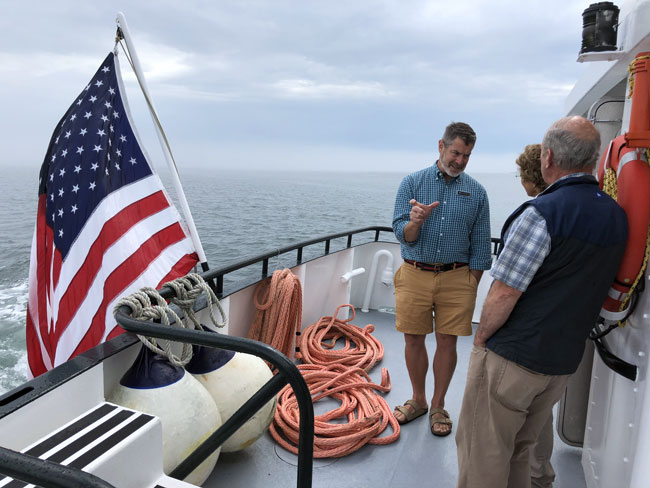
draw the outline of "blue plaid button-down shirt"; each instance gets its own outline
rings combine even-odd
[[[504,237],[504,247],[490,272],[491,276],[505,284],[522,292],[526,291],[535,274],[551,250],[551,239],[547,229],[546,222],[540,213],[532,206],[528,206],[510,225]],[[588,173],[576,173],[562,177],[558,181],[574,177],[586,176]],[[554,182],[550,189],[558,182]]]
[[[392,227],[401,245],[402,258],[425,263],[440,263],[463,262],[469,263],[470,269],[485,270],[491,267],[489,205],[486,191],[481,184],[464,172],[447,182],[436,164],[405,177],[397,192]],[[406,242],[404,238],[404,228],[410,220],[411,198],[426,205],[439,200],[440,205],[434,209],[421,228],[418,238],[412,242]]]
[[[535,274],[550,251],[551,247],[551,240],[547,230],[546,221],[534,207],[529,206],[514,220],[506,231],[504,248],[490,271],[491,276],[505,284],[522,292],[526,291]]]

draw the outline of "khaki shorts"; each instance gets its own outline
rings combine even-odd
[[[396,298],[396,329],[400,332],[417,335],[430,334],[434,329],[433,315],[435,312],[435,330],[439,333],[458,336],[468,336],[472,334],[472,319],[474,311],[478,283],[467,266],[439,273],[419,269],[407,263],[403,263],[396,273],[394,279]]]

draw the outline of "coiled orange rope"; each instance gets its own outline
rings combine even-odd
[[[366,444],[390,444],[400,436],[400,427],[386,402],[376,391],[389,392],[391,387],[388,371],[383,367],[380,385],[373,383],[367,373],[385,355],[382,343],[371,335],[375,326],[369,325],[362,329],[351,323],[355,316],[353,305],[341,305],[331,317],[323,317],[303,331],[300,352],[303,364],[298,366],[309,388],[314,403],[328,396],[340,402],[340,406],[324,414],[315,417],[314,458],[340,457],[350,454]],[[278,405],[270,431],[274,439],[283,447],[293,453],[297,453],[299,420],[299,412],[293,391],[288,385],[279,394]],[[349,307],[353,316],[345,321],[335,318],[342,307]],[[333,349],[338,339],[345,339],[345,346],[339,349]],[[389,424],[393,434],[379,437]]]
[[[366,444],[390,444],[399,438],[400,428],[386,401],[371,390],[386,392],[391,388],[388,372],[383,367],[381,385],[374,384],[363,369],[357,367],[351,368],[338,364],[327,366],[303,364],[298,366],[310,390],[314,403],[326,397],[332,397],[340,402],[340,406],[324,414],[315,417],[314,458],[343,457],[353,452]],[[299,419],[299,411],[293,390],[287,386],[280,393],[274,420],[269,429],[272,436],[282,447],[297,455]],[[387,436],[378,437],[390,423],[393,433]],[[338,419],[347,419],[347,423],[330,423]]]
[[[340,305],[332,317],[324,317],[305,329],[301,340],[295,342],[300,352],[295,355],[305,363],[298,366],[309,388],[314,403],[329,396],[341,404],[326,414],[315,416],[314,458],[340,457],[350,454],[366,444],[390,444],[400,437],[400,427],[383,397],[375,392],[389,392],[391,387],[388,371],[382,368],[381,385],[373,383],[367,373],[384,355],[383,345],[371,335],[375,327],[370,324],[362,329],[351,323],[355,316],[353,305]],[[257,312],[248,337],[268,344],[291,357],[294,335],[300,335],[302,312],[302,292],[299,279],[287,269],[274,272],[271,279],[263,281],[255,290],[254,299]],[[269,430],[276,442],[289,451],[298,454],[299,412],[293,391],[288,384],[280,393],[274,418]],[[336,319],[338,312],[343,306],[352,309],[352,317],[346,320]],[[333,349],[339,339],[346,341],[342,348]],[[381,436],[389,424],[393,434]]]
[[[249,331],[248,338],[263,342],[273,347],[289,357],[293,357],[293,350],[295,335],[300,335],[302,315],[302,289],[300,281],[289,269],[274,271],[271,279],[264,280],[257,287],[254,294],[254,302],[257,309],[257,313]]]
[[[351,367],[358,367],[364,369],[367,373],[384,355],[384,348],[380,341],[371,335],[375,328],[371,323],[362,329],[355,325],[350,323],[355,317],[355,310],[352,305],[346,304],[338,307],[334,315],[322,317],[318,322],[309,326],[303,331],[300,352],[303,362],[309,364],[327,365],[339,364]],[[336,318],[340,309],[346,307],[351,308],[352,316],[346,320],[341,320]],[[336,341],[345,338],[344,348],[334,349]],[[329,344],[324,342],[330,340]]]

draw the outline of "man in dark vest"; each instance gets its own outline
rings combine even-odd
[[[627,241],[627,221],[624,211],[600,189],[592,173],[598,157],[601,136],[586,118],[573,116],[556,121],[547,131],[542,142],[541,159],[543,178],[550,186],[536,198],[525,203],[514,212],[504,224],[500,254],[491,271],[494,280],[483,307],[479,326],[476,332],[456,438],[459,468],[458,488],[526,488],[531,486],[529,449],[539,435],[555,404],[564,392],[569,376],[575,372],[582,356],[586,340],[617,271]]]

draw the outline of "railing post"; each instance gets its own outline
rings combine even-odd
[[[222,273],[216,277],[217,282],[216,289],[216,294],[219,295],[223,294],[224,277]]]

